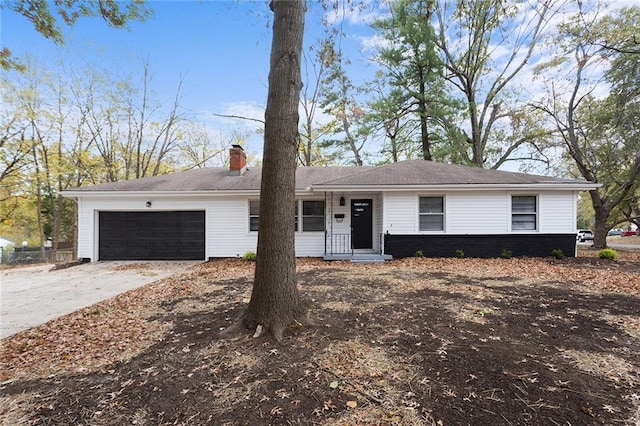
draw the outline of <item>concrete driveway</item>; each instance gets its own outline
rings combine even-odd
[[[202,261],[114,261],[89,263],[58,270],[52,272],[52,265],[40,265],[4,270],[0,271],[0,338],[4,338],[19,332],[42,324],[46,322],[130,290],[178,273]]]

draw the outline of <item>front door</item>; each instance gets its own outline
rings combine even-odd
[[[355,200],[351,200],[351,218],[352,240],[353,249],[369,249],[373,248],[372,240],[373,229],[372,206],[372,199],[357,199]]]

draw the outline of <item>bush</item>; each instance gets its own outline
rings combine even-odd
[[[456,250],[455,254],[457,258],[464,258],[464,251],[459,249],[457,250]]]
[[[613,260],[617,257],[617,253],[615,250],[607,248],[608,249],[603,249],[598,252],[598,255],[600,259],[606,259]]]
[[[513,252],[510,250],[504,249],[501,254],[501,257],[504,259],[511,259],[513,255]]]
[[[562,250],[558,249],[553,249],[552,252],[552,256],[559,260],[563,259],[565,256]]]
[[[417,250],[414,255],[414,257],[424,257],[424,254],[422,250]]]
[[[243,257],[242,255],[243,260],[248,261],[256,261],[256,253],[254,252],[249,251],[249,252],[244,253]]]

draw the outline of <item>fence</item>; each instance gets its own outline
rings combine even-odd
[[[24,264],[47,263],[57,263],[70,262],[74,260],[74,256],[73,249],[53,250],[48,249],[43,252],[32,250],[27,250],[23,251],[19,250],[5,250],[0,253],[0,263],[12,265]]]

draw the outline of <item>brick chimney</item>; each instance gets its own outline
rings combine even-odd
[[[229,169],[230,175],[242,175],[247,170],[246,163],[246,154],[241,146],[233,144],[229,151]]]

